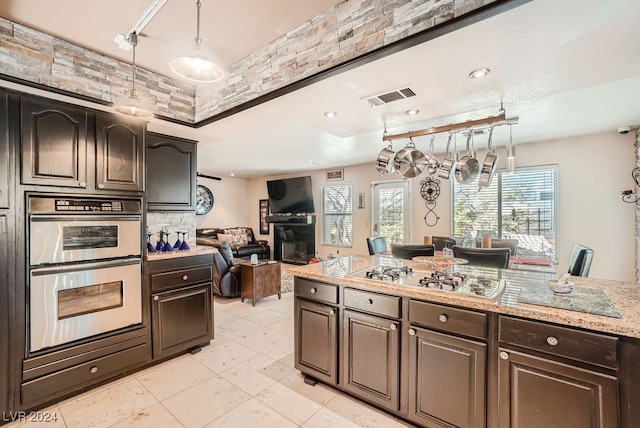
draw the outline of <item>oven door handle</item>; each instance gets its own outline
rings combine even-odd
[[[140,221],[142,216],[136,215],[123,215],[97,214],[91,217],[89,212],[87,215],[70,215],[66,214],[50,215],[42,215],[38,214],[36,215],[32,214],[30,218],[31,222],[50,221]]]
[[[90,263],[75,263],[71,265],[64,265],[52,267],[36,268],[31,270],[31,276],[37,276],[61,273],[82,271],[124,266],[137,264],[141,264],[141,260],[138,256],[134,258],[130,258]]]

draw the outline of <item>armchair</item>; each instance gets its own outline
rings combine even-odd
[[[232,251],[228,244],[224,242],[217,246],[218,252],[214,254],[214,260],[213,264],[214,270],[213,293],[225,297],[238,297],[241,293],[241,265],[234,264]]]

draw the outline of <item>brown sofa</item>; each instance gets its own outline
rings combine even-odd
[[[234,258],[249,260],[252,254],[257,254],[259,260],[270,259],[271,255],[271,248],[266,240],[256,240],[251,227],[234,227],[232,228],[209,228],[196,230],[196,241],[197,245],[207,245],[219,247],[222,242],[227,242],[232,252]]]

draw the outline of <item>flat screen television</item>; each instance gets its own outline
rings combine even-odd
[[[289,213],[293,214],[308,213],[314,213],[314,207],[312,193],[311,176],[299,177],[276,180],[267,181],[267,187],[271,213],[276,214],[280,214]]]

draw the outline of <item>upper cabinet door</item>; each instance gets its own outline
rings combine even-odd
[[[148,211],[195,211],[196,162],[196,142],[154,133],[147,133],[146,165],[147,185],[146,193]]]
[[[87,130],[88,115],[85,109],[75,107],[47,100],[23,96],[21,102],[22,183],[29,184],[74,187],[82,188],[86,187]]]
[[[104,113],[96,113],[96,189],[104,190],[144,191],[144,139],[146,123],[136,120],[127,120],[120,116]]]

